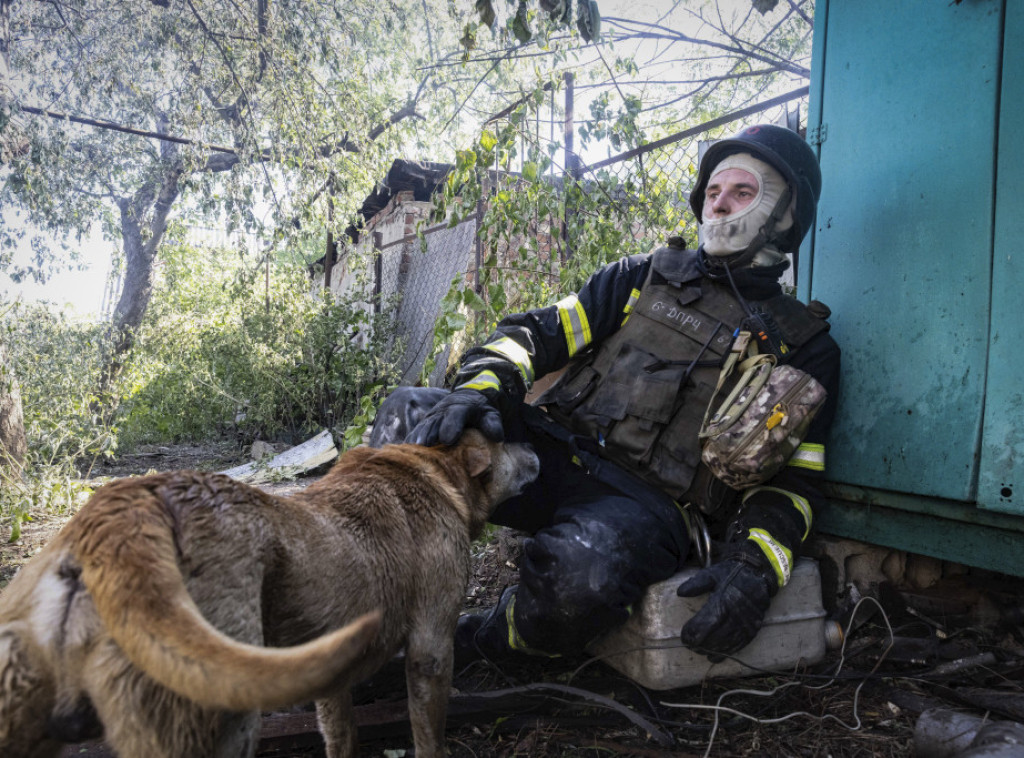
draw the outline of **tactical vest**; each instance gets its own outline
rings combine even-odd
[[[747,314],[729,285],[704,278],[697,267],[697,251],[662,248],[653,253],[651,270],[631,314],[619,330],[593,350],[578,358],[560,379],[537,403],[575,434],[597,442],[602,455],[684,502],[692,502],[711,514],[735,493],[713,478],[700,461],[699,429],[720,373],[722,361],[731,346],[734,332]],[[789,349],[786,361],[809,339],[829,326],[794,298],[781,294],[767,300],[747,302],[771,313]],[[727,385],[720,394],[723,398],[731,388]]]

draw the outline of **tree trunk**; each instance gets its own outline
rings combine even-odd
[[[20,473],[28,449],[25,435],[20,390],[10,362],[5,343],[0,334],[0,482],[11,473]],[[10,31],[9,24],[11,0],[0,0],[0,114],[5,113],[8,96]],[[4,140],[0,138],[0,164],[4,159]]]
[[[20,474],[27,451],[27,444],[24,427],[21,398],[18,384],[13,372],[4,342],[0,339],[0,483],[9,476]]]
[[[9,59],[10,41],[10,9],[13,4],[13,0],[0,0],[0,90],[4,89],[10,75],[9,70],[10,63]]]
[[[9,54],[10,48],[10,10],[13,0],[0,0],[0,121],[7,119],[10,97],[10,79],[11,75]],[[16,120],[10,120],[4,126],[0,127],[0,167],[13,156],[18,156],[28,150],[28,142]]]
[[[123,247],[126,266],[123,287],[112,317],[111,340],[100,382],[101,403],[109,408],[113,406],[112,389],[123,368],[126,355],[132,349],[151,297],[153,288],[153,268],[158,248],[166,231],[169,213],[179,193],[183,168],[178,161],[166,167],[159,179],[159,191],[155,182],[147,184],[133,196],[119,201]]]

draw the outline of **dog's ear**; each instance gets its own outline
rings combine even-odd
[[[471,478],[476,478],[488,471],[492,463],[492,456],[490,446],[482,442],[479,444],[474,443],[464,445],[462,449],[463,459],[467,472]]]

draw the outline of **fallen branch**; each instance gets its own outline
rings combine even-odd
[[[664,747],[671,747],[674,743],[673,738],[648,720],[641,716],[631,709],[610,698],[580,688],[550,683],[530,683],[523,686],[483,693],[475,693],[467,697],[487,699],[496,699],[522,693],[538,693],[553,692],[574,696],[602,707],[618,712],[635,725],[645,730],[656,743]]]

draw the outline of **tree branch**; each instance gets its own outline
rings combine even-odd
[[[203,143],[157,131],[142,130],[108,121],[88,118],[24,105],[19,108],[23,112],[84,125],[182,145],[192,146],[219,154],[209,157],[202,170],[212,172],[220,172],[232,169],[240,160],[237,149]],[[373,141],[380,137],[389,127],[407,118],[424,118],[415,111],[415,104],[413,101],[392,114],[388,119],[372,129],[367,135],[368,141]],[[339,152],[361,153],[361,146],[346,137],[334,144],[320,148],[317,152],[323,158]],[[274,157],[268,149],[257,154],[257,160],[264,162],[273,162]]]
[[[239,91],[239,96],[232,108],[234,108],[238,126],[242,126],[244,121],[241,115],[242,108],[249,105],[250,100],[242,83],[228,54],[193,4],[192,0],[185,0],[204,34],[216,47],[235,84]]]
[[[788,0],[791,7],[804,21],[813,30],[813,19],[807,15],[803,8],[804,2],[796,3],[795,0]]]
[[[602,20],[610,25],[627,31],[631,38],[655,40],[659,39],[680,42],[722,50],[733,55],[753,59],[804,78],[809,78],[811,72],[805,67],[796,65],[790,61],[770,53],[766,54],[711,40],[690,36],[659,25],[619,18],[611,17]],[[633,27],[645,27],[656,31],[638,31]]]
[[[442,128],[442,131],[447,128],[458,115],[466,105],[478,88],[497,67],[504,57],[494,61],[486,73],[480,77],[462,103],[455,111]]]
[[[423,116],[416,112],[416,102],[415,99],[405,106],[389,116],[387,120],[370,130],[367,136],[369,141],[374,141],[382,135],[387,129],[403,120],[407,118],[415,118],[423,120]],[[417,99],[419,95],[417,92]]]
[[[125,126],[111,121],[87,118],[30,106],[22,105],[19,110],[26,113],[44,116],[57,120],[67,121],[80,124],[174,143],[199,147],[207,151],[235,154],[235,149],[197,142],[193,140],[154,131],[143,130]]]

